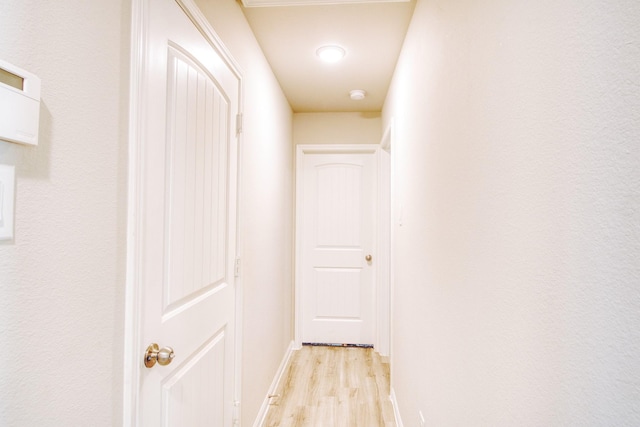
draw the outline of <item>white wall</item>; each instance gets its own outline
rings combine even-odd
[[[381,113],[339,112],[337,113],[296,113],[293,117],[293,137],[295,145],[302,144],[379,144],[382,134]]]
[[[242,140],[242,203],[241,210],[242,279],[244,296],[242,386],[242,425],[252,425],[286,350],[293,337],[292,324],[292,251],[293,213],[292,196],[293,188],[292,111],[250,29],[238,3],[230,0],[198,0],[197,3],[242,69],[244,90],[244,128]]]
[[[0,15],[0,58],[36,74],[42,79],[42,101],[40,115],[40,144],[35,148],[0,141],[0,163],[16,166],[16,203],[15,242],[0,242],[0,346],[4,355],[0,374],[0,426],[113,426],[121,423],[123,305],[126,204],[126,152],[129,46],[129,2],[109,0],[46,2],[31,0],[3,0]]]
[[[499,0],[475,1],[419,0],[383,112],[384,124],[395,116],[396,208],[403,213],[403,226],[396,225],[397,249],[392,379],[405,426],[417,426],[419,409],[430,426],[640,425],[640,145],[640,4],[635,0],[525,1]]]

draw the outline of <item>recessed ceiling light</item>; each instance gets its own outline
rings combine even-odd
[[[363,90],[358,89],[356,90],[351,90],[350,93],[350,98],[353,100],[362,100],[365,98],[366,94],[367,93]]]
[[[318,48],[316,52],[317,56],[325,62],[334,63],[342,59],[346,54],[345,49],[339,46],[335,45],[326,45]]]

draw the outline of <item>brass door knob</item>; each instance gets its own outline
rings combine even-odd
[[[372,261],[372,255],[368,254],[367,256],[366,254],[365,260],[368,262]]]
[[[144,359],[144,363],[147,368],[151,368],[157,363],[163,366],[170,364],[174,357],[175,357],[175,353],[171,347],[164,347],[160,349],[157,343],[151,343],[148,347],[145,353]]]

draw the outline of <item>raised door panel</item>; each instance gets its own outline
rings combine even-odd
[[[349,249],[361,247],[360,231],[361,207],[362,165],[356,164],[328,163],[315,166],[315,180],[317,187],[316,205],[314,211],[316,216],[315,221],[316,225],[315,244],[318,249],[325,248],[334,250],[342,248]]]
[[[166,313],[179,308],[226,282],[227,247],[227,188],[228,184],[227,171],[229,104],[213,78],[194,60],[176,46],[170,46],[168,55],[167,128],[165,202],[165,275],[163,299]]]
[[[214,426],[224,426],[225,342],[225,332],[221,331],[210,339],[182,365],[163,380],[162,385],[162,427],[209,425]]]

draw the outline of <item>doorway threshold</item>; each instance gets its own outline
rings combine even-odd
[[[309,343],[303,342],[302,345],[305,346],[315,346],[336,347],[345,347],[366,348],[374,348],[373,344],[362,344],[340,343]]]

